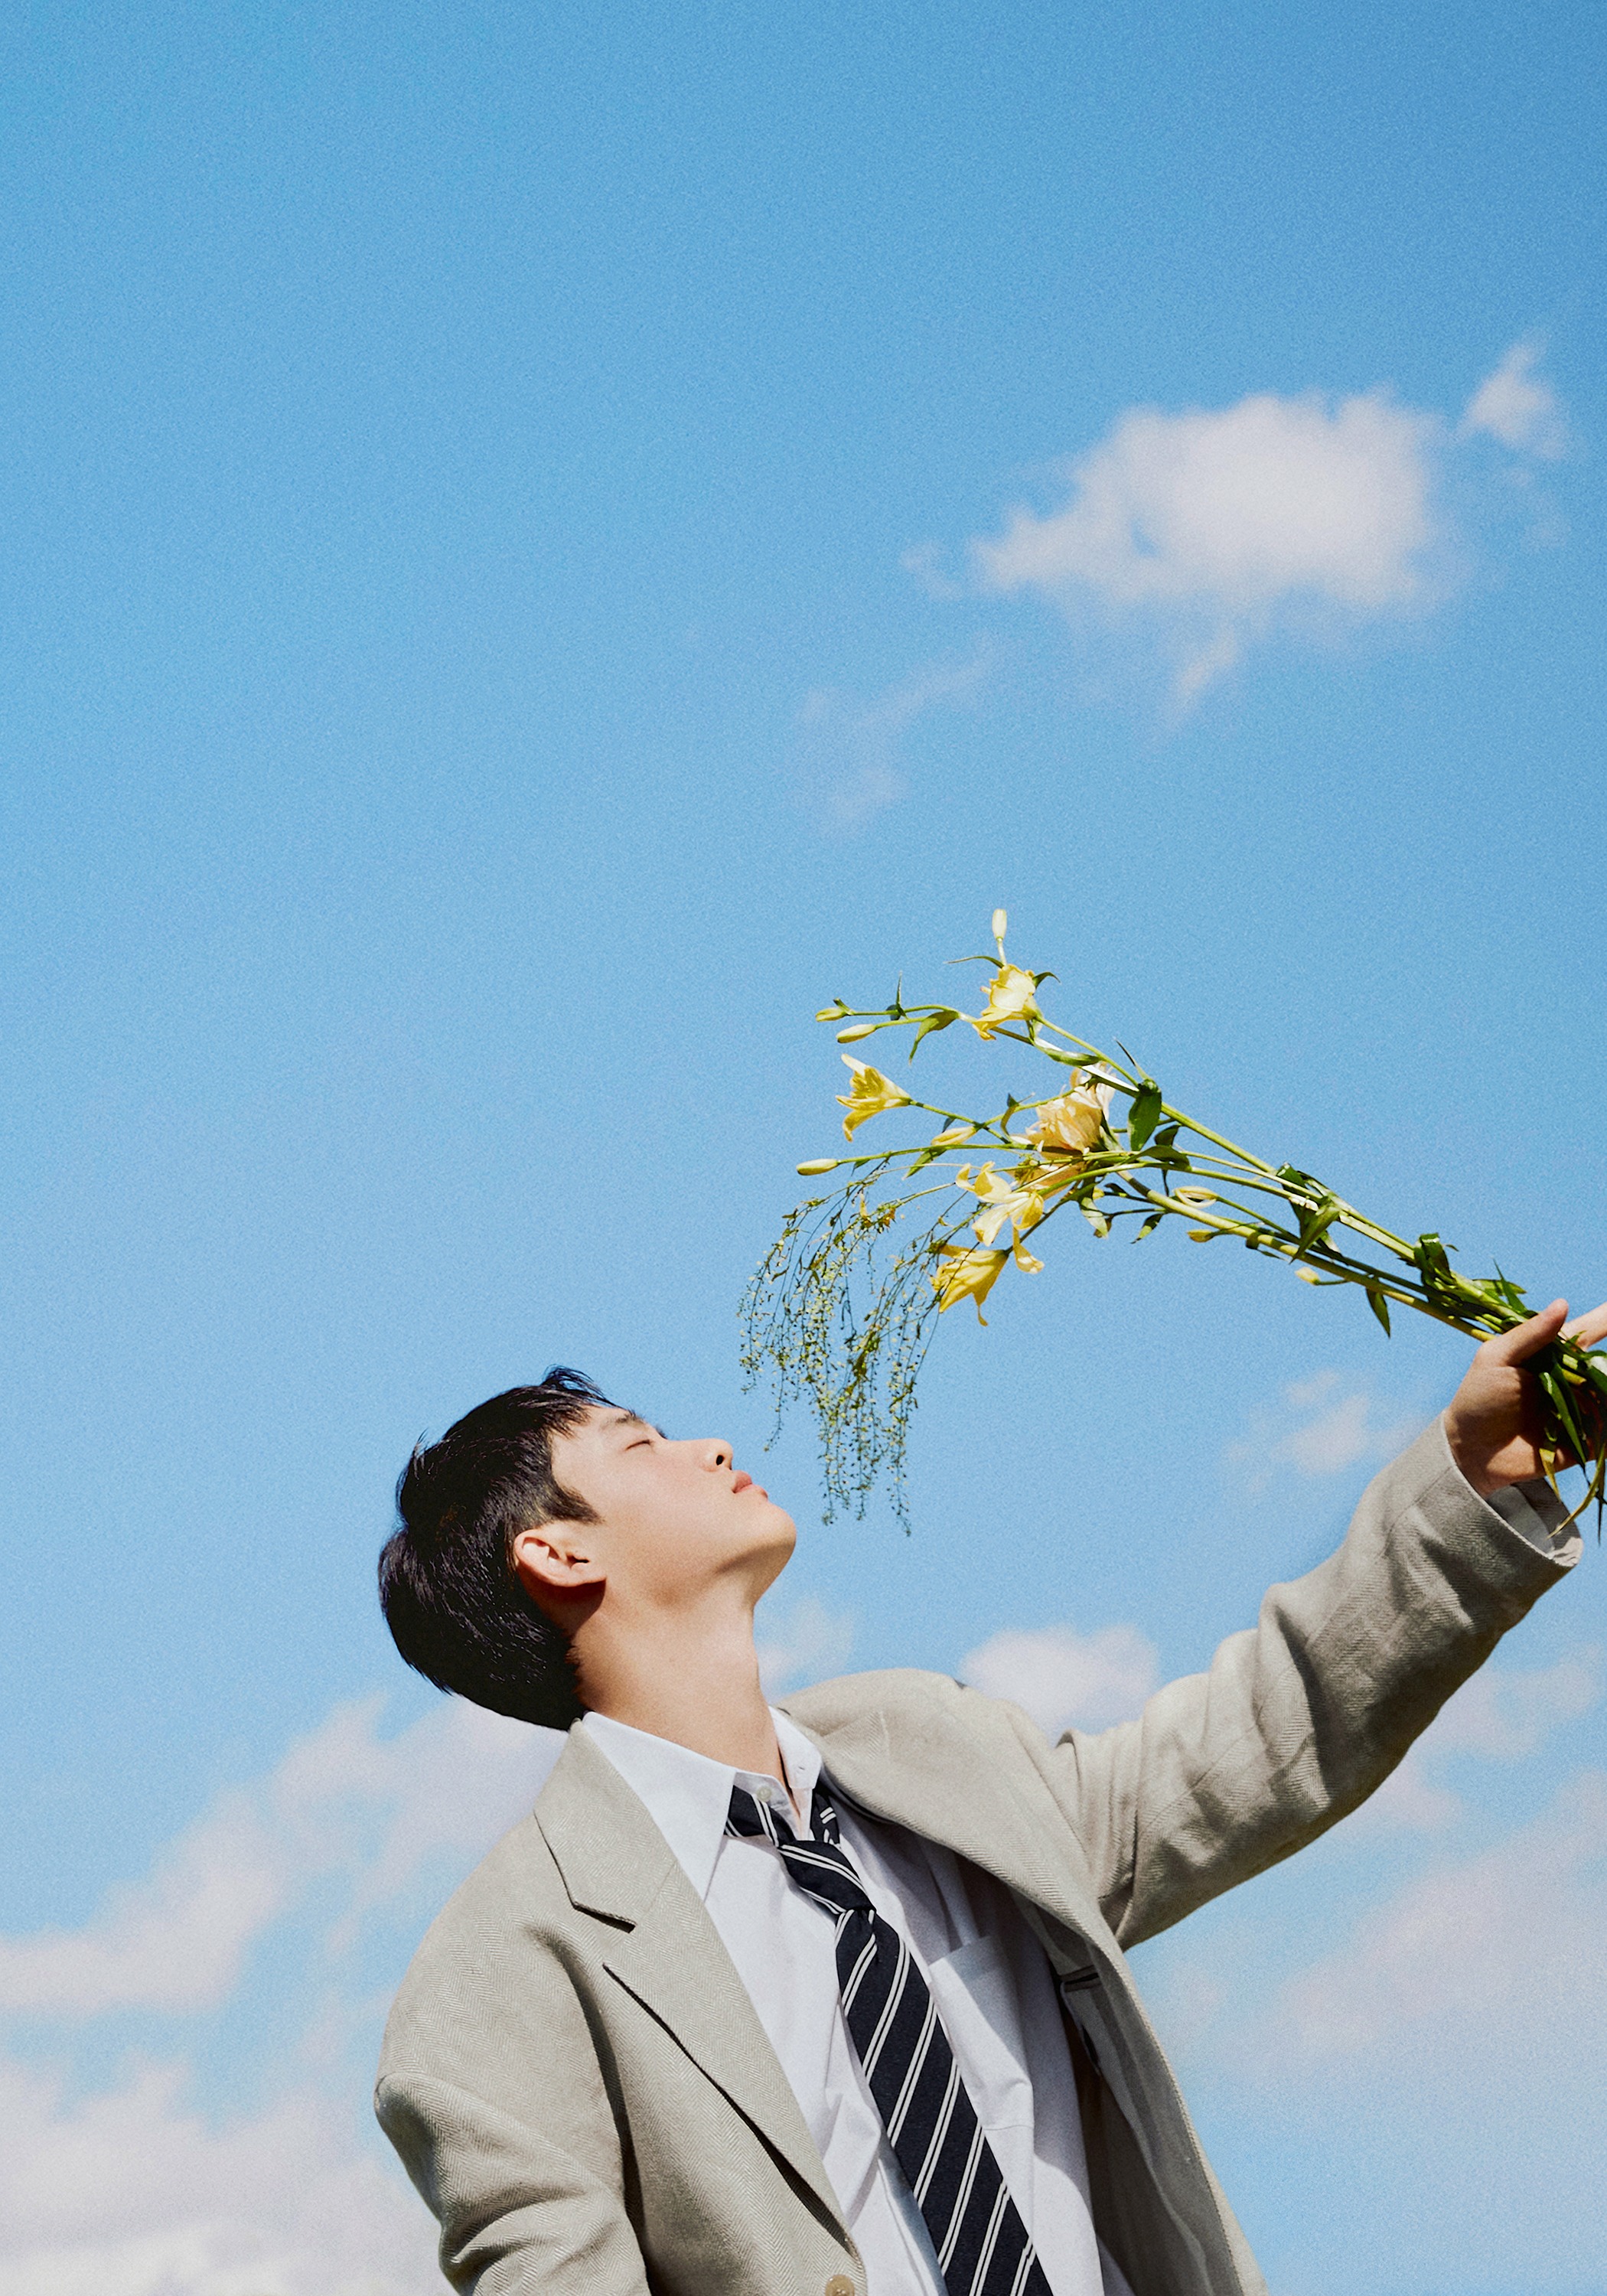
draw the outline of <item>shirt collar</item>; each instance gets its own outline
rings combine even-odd
[[[791,1824],[793,1816],[785,1793],[776,1779],[740,1770],[596,1712],[587,1712],[582,1725],[644,1805],[700,1897],[706,1898],[725,1833],[733,1785],[740,1783],[758,1799],[768,1800]],[[806,1808],[821,1774],[821,1757],[813,1743],[782,1713],[770,1709],[789,1782]]]

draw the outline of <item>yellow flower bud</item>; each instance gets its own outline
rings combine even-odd
[[[992,918],[992,931],[996,940],[1003,941],[1007,929],[1007,912],[1001,906],[994,911]]]
[[[861,1040],[875,1032],[878,1024],[874,1022],[858,1023],[840,1030],[837,1034],[836,1039],[840,1044]]]
[[[799,1163],[795,1168],[799,1176],[809,1177],[823,1174],[835,1169],[842,1160],[833,1159],[816,1159]]]

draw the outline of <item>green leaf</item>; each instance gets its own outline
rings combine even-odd
[[[1381,1292],[1369,1287],[1367,1291],[1367,1298],[1373,1311],[1382,1324],[1386,1335],[1390,1335],[1391,1330],[1388,1301]]]
[[[1607,1395],[1607,1356],[1581,1350],[1578,1358],[1579,1367],[1584,1376],[1603,1395]]]
[[[1127,1129],[1130,1147],[1136,1151],[1142,1149],[1152,1132],[1161,1112],[1162,1097],[1160,1086],[1153,1079],[1147,1079],[1132,1102]]]
[[[921,1043],[928,1035],[948,1028],[961,1016],[955,1009],[941,1008],[922,1021],[914,1034],[910,1048],[909,1058],[912,1062]]]
[[[1134,1242],[1142,1241],[1157,1228],[1166,1216],[1163,1212],[1157,1211],[1149,1215],[1143,1222],[1133,1238]]]
[[[1178,1136],[1179,1125],[1172,1121],[1155,1134],[1152,1144],[1155,1150],[1163,1153],[1169,1152],[1174,1148]]]
[[[1446,1282],[1452,1280],[1452,1272],[1445,1247],[1438,1233],[1429,1232],[1420,1235],[1412,1255],[1414,1262],[1424,1275]]]
[[[1542,1369],[1537,1376],[1546,1400],[1542,1414],[1544,1439],[1554,1445],[1559,1436],[1577,1463],[1591,1456],[1590,1449],[1574,1416],[1570,1403],[1562,1384],[1550,1371]]]
[[[1322,1206],[1301,1212],[1300,1226],[1300,1248],[1302,1254],[1317,1245],[1325,1242],[1328,1230],[1339,1216],[1340,1207],[1335,1200],[1329,1196]]]

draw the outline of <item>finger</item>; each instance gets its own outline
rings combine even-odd
[[[1572,1320],[1565,1326],[1566,1335],[1588,1348],[1607,1335],[1607,1302],[1587,1315]]]
[[[1529,1358],[1558,1335],[1566,1319],[1568,1302],[1560,1299],[1513,1329],[1497,1335],[1483,1344],[1487,1361],[1514,1365]]]

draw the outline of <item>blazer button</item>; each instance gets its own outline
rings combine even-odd
[[[824,2284],[824,2296],[856,2296],[854,2284],[849,2276],[836,2273],[829,2278]]]

